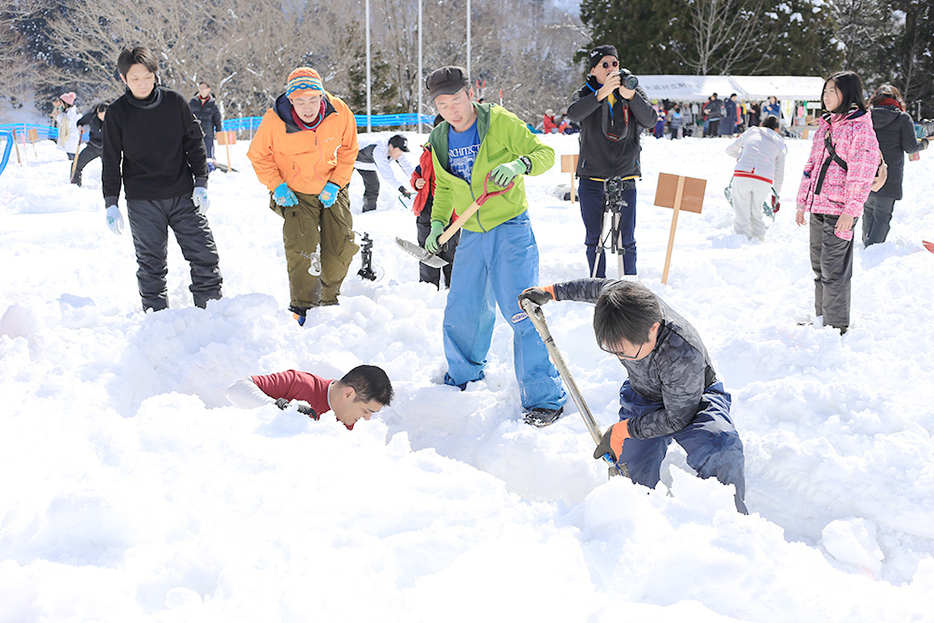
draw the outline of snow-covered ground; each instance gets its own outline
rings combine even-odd
[[[734,401],[732,413],[745,446],[749,517],[735,513],[730,489],[694,477],[675,444],[657,491],[606,477],[606,467],[591,458],[592,441],[571,402],[563,419],[541,431],[522,423],[508,325],[499,318],[485,380],[463,392],[438,384],[446,368],[440,339],[445,292],[417,282],[418,267],[392,240],[415,239],[414,219],[387,188],[375,213],[359,215],[362,180],[352,179],[356,231],[372,236],[379,282],[361,280],[355,259],[338,307],[314,310],[303,329],[290,318],[280,221],[238,143],[231,151],[236,174],[212,173],[210,219],[219,249],[226,296],[202,311],[191,304],[186,264],[170,242],[170,311],[140,313],[131,236],[115,236],[105,227],[97,160],[85,170],[85,188],[68,186],[66,157],[46,140],[0,178],[0,621],[612,621],[934,621],[934,304],[934,258],[919,242],[934,238],[933,156],[906,164],[906,190],[887,243],[856,251],[850,333],[798,325],[812,317],[813,295],[806,231],[793,224],[794,195],[809,143],[790,141],[782,210],[762,245],[732,236],[732,214],[721,193],[733,170],[724,139],[646,140],[638,208],[639,278],[697,326]],[[297,368],[333,377],[360,363],[380,364],[393,378],[397,399],[377,417],[348,431],[329,417],[313,423],[294,411],[240,410],[225,403],[224,390],[237,377]],[[551,330],[601,428],[617,421],[617,393],[625,371],[593,342],[590,306],[560,301],[544,307]],[[586,273],[579,209],[550,192],[569,178],[556,167],[527,182],[544,283],[580,277]],[[652,205],[659,171],[708,179],[703,214],[681,213],[669,283],[660,283],[672,212]],[[576,152],[576,137],[548,137],[558,154]]]

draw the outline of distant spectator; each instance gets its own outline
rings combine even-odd
[[[768,103],[764,106],[762,110],[762,114],[764,117],[769,116],[774,116],[781,120],[781,107],[776,97],[774,96],[769,96]]]
[[[739,119],[738,115],[739,109],[739,105],[736,93],[732,93],[729,98],[723,103],[724,114],[720,124],[719,131],[719,136],[733,136],[736,132],[736,127]]]
[[[543,133],[547,134],[558,133],[559,131],[558,126],[555,120],[554,113],[553,109],[546,109],[544,116],[543,123]]]
[[[82,179],[82,170],[89,162],[101,156],[103,144],[102,140],[103,124],[108,104],[107,102],[101,102],[94,109],[79,119],[77,123],[77,128],[88,127],[89,137],[87,145],[79,154],[71,182],[81,187]]]
[[[57,143],[58,147],[66,152],[70,164],[74,159],[80,140],[80,134],[77,128],[79,113],[75,105],[76,95],[73,91],[63,94],[53,102],[53,110],[50,115],[55,121],[58,127],[58,136]]]
[[[206,156],[209,160],[214,158],[214,148],[215,132],[222,132],[222,114],[216,100],[212,94],[210,85],[203,81],[199,83],[198,93],[189,103],[192,112],[201,125],[204,133],[204,142],[206,150]]]
[[[719,136],[719,130],[720,122],[724,115],[724,104],[718,97],[718,93],[713,93],[712,96],[703,108],[704,113],[708,122],[706,136],[711,137]]]
[[[670,139],[678,139],[682,138],[682,134],[683,118],[680,105],[676,104],[668,113],[668,118],[670,133]]]
[[[910,116],[905,110],[905,102],[900,91],[890,84],[882,84],[868,101],[872,109],[872,127],[875,131],[883,157],[888,168],[888,176],[883,187],[874,192],[870,192],[863,209],[863,244],[867,246],[884,242],[889,233],[889,226],[896,201],[902,198],[902,182],[905,172],[905,154],[913,154],[927,148],[931,136],[920,139],[916,138],[914,124]]]

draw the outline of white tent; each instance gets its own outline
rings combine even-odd
[[[717,93],[721,99],[728,98],[731,93],[736,93],[741,100],[763,100],[774,94],[779,100],[818,101],[825,81],[821,77],[798,76],[703,76],[681,75],[639,75],[639,81],[651,101],[665,99],[676,102],[706,102],[712,93]]]
[[[745,95],[745,99],[763,100],[774,94],[778,100],[819,101],[823,87],[824,79],[820,77],[798,76],[731,76],[733,81]]]
[[[638,75],[639,83],[645,91],[650,100],[658,100],[667,99],[674,102],[706,102],[712,93],[717,93],[721,99],[728,98],[733,91],[742,96],[741,91],[728,76],[661,75]]]

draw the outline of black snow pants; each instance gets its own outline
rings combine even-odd
[[[138,266],[137,279],[144,310],[158,311],[168,307],[167,260],[168,227],[172,229],[184,257],[190,264],[191,283],[190,287],[195,305],[202,308],[206,307],[207,301],[221,298],[222,275],[219,266],[218,252],[206,217],[199,212],[192,202],[191,196],[187,194],[173,199],[157,200],[127,200],[129,222],[136,253]]]

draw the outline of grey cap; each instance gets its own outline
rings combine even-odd
[[[438,95],[447,94],[452,95],[457,93],[461,90],[470,88],[469,79],[465,68],[458,66],[444,66],[434,71],[426,77],[426,84],[429,92],[429,96],[433,101]]]

